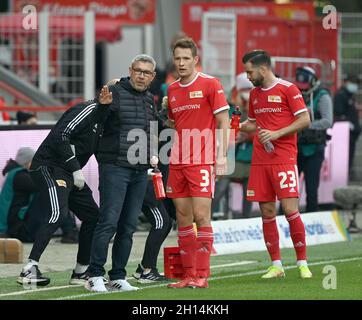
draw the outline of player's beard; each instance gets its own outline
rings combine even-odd
[[[264,81],[264,77],[261,75],[260,74],[259,78],[256,79],[251,81],[255,87],[259,86],[263,86],[262,85]]]

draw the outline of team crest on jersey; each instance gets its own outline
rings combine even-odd
[[[57,180],[56,181],[59,187],[63,187],[67,188],[67,185],[65,181],[63,180],[59,180],[61,179]]]
[[[268,96],[268,102],[274,102],[278,103],[282,102],[281,98],[280,96],[272,95],[270,96]]]
[[[203,96],[203,92],[201,91],[192,91],[194,92],[190,92],[190,99],[195,98],[202,98]]]
[[[253,105],[256,105],[258,102],[259,101],[255,98],[253,101]]]
[[[175,96],[174,95],[171,99],[171,102],[175,102],[176,100]]]
[[[253,190],[247,190],[247,196],[255,196],[255,191]]]

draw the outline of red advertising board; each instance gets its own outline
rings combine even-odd
[[[156,0],[96,0],[34,0],[30,1],[24,0],[12,0],[14,12],[22,12],[24,6],[31,4],[35,6],[38,11],[47,11],[55,15],[82,15],[87,11],[94,11],[97,18],[104,18],[118,21],[124,24],[143,24],[154,23],[155,19],[156,5]]]
[[[312,3],[296,3],[286,4],[264,3],[249,3],[245,2],[241,3],[187,3],[182,6],[182,29],[187,35],[191,37],[199,44],[201,39],[201,30],[202,14],[205,12],[213,12],[234,13],[240,16],[248,17],[271,18],[281,18],[289,20],[306,21],[312,21],[315,17],[315,11]],[[245,30],[251,30],[249,28]]]

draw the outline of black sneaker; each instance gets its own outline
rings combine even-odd
[[[32,267],[25,271],[21,272],[19,278],[18,276],[17,283],[18,283],[22,285],[28,285],[45,286],[49,284],[50,282],[50,278],[44,277],[41,273],[37,265],[33,265]]]
[[[84,285],[85,283],[89,278],[87,271],[86,271],[82,273],[75,273],[75,271],[73,270],[69,284],[74,285]]]
[[[165,281],[169,280],[164,276],[160,274],[159,273],[157,269],[158,268],[155,268],[153,269],[147,273],[146,274],[144,270],[143,272],[138,280],[139,283],[144,283],[142,284],[151,283]]]
[[[144,270],[142,266],[139,263],[138,266],[135,272],[132,276],[137,280],[139,280]]]

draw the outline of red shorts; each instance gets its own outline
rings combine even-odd
[[[196,166],[187,166],[180,168],[173,168],[171,165],[169,168],[169,174],[167,183],[166,190],[167,197],[172,198],[199,197],[209,198],[213,198],[215,185],[214,166],[212,165],[198,165]]]
[[[272,202],[276,201],[276,196],[279,200],[285,198],[299,198],[299,187],[298,170],[296,165],[288,164],[283,165],[257,165],[251,166],[247,192],[247,201],[264,202]]]

